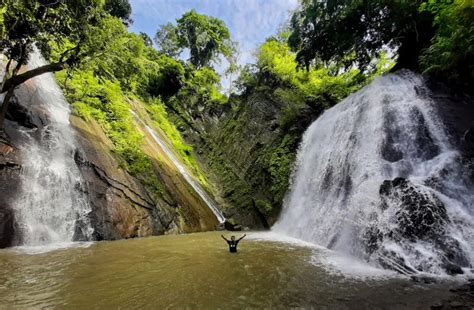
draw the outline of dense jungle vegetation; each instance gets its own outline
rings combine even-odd
[[[183,140],[183,132],[187,129],[202,140],[210,139],[203,124],[206,115],[218,117],[238,111],[249,96],[255,93],[267,93],[284,103],[278,118],[279,133],[278,142],[262,155],[261,165],[270,175],[271,199],[258,200],[257,207],[264,215],[280,204],[285,194],[298,143],[303,130],[298,124],[310,109],[315,116],[365,85],[374,77],[390,70],[405,68],[428,74],[462,92],[473,92],[470,88],[474,79],[474,6],[472,0],[437,1],[433,0],[382,0],[378,1],[346,0],[302,0],[300,6],[280,33],[267,39],[256,51],[256,62],[242,67],[236,62],[237,46],[224,22],[217,18],[190,11],[174,22],[159,27],[153,40],[145,33],[136,34],[128,31],[127,26],[131,24],[131,7],[127,0],[89,0],[67,1],[45,0],[0,0],[0,51],[5,57],[6,73],[0,88],[5,97],[0,115],[0,127],[3,122],[14,88],[33,76],[47,72],[54,72],[75,112],[83,118],[96,120],[113,142],[116,154],[122,159],[123,166],[159,194],[160,186],[150,171],[151,162],[141,149],[142,136],[133,125],[129,102],[137,102],[144,106],[153,120],[168,136],[184,161],[205,184],[206,180],[197,163],[192,146]],[[19,69],[26,62],[35,45],[51,63],[47,66],[24,72]],[[221,78],[213,66],[221,61],[228,64],[227,74],[240,74],[232,84],[230,96],[221,88]],[[230,136],[242,126],[238,119],[226,120]],[[221,164],[220,178],[227,172],[225,165]],[[189,59],[182,59],[183,51],[188,51]]]

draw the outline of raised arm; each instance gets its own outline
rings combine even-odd
[[[245,234],[240,238],[237,240],[239,241],[246,237],[246,234]]]
[[[221,235],[222,239],[223,239],[227,242],[230,241],[223,236],[225,235]]]

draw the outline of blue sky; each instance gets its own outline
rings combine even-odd
[[[153,38],[159,25],[165,24],[169,22],[173,22],[185,12],[194,9],[199,13],[217,17],[223,20],[229,28],[233,40],[238,42],[240,54],[239,63],[242,64],[253,62],[255,48],[268,37],[277,33],[280,26],[287,22],[290,15],[290,11],[295,9],[298,4],[298,0],[130,0],[132,7],[132,17],[134,22],[130,30],[136,32],[144,32],[148,34]],[[224,64],[216,70],[222,72]],[[227,81],[225,81],[223,86],[227,86]]]

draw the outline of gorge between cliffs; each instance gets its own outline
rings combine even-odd
[[[474,303],[474,101],[471,87],[474,73],[471,30],[474,25],[474,5],[467,0],[442,3],[421,0],[413,3],[378,1],[370,4],[324,0],[284,2],[272,0],[265,5],[255,1],[229,1],[220,16],[205,15],[208,3],[161,0],[148,6],[182,16],[166,19],[153,35],[143,25],[144,11],[140,1],[98,1],[0,0],[0,81],[0,308],[177,308],[216,309],[225,308],[392,309],[472,309]],[[241,33],[233,42],[237,12],[253,13],[252,8],[283,10],[270,35],[261,33],[250,60],[238,58],[247,44]],[[229,253],[223,238],[244,236],[236,253]]]

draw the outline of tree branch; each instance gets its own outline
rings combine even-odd
[[[68,67],[67,62],[56,62],[58,63],[53,63],[42,66],[12,77],[5,81],[1,90],[0,89],[0,94],[8,91],[11,87],[15,87],[36,76],[49,72],[53,72],[60,71]]]

